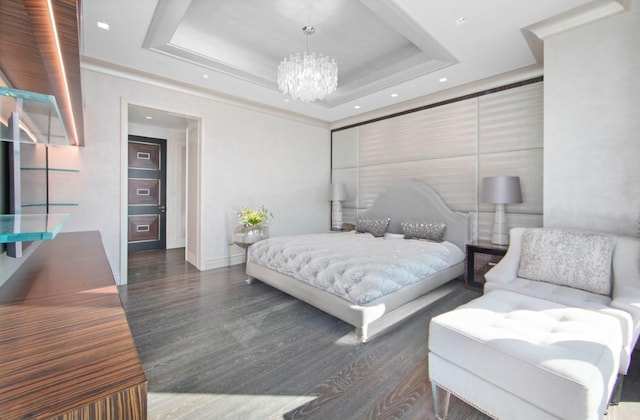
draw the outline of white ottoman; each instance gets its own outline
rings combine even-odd
[[[495,290],[454,310],[431,319],[429,334],[429,374],[436,402],[445,400],[438,417],[446,417],[449,392],[489,415],[497,418],[512,419],[600,419],[605,413],[617,376],[622,341],[619,322],[613,317],[584,309],[574,308],[512,292]]]

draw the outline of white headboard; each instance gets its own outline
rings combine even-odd
[[[391,218],[387,232],[396,233],[401,233],[400,223],[404,221],[413,222],[437,222],[446,224],[445,239],[457,245],[464,251],[469,233],[469,218],[468,213],[458,213],[450,209],[433,189],[423,182],[415,180],[402,180],[391,185],[379,195],[368,210],[360,217],[383,218]]]

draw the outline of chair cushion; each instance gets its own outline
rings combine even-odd
[[[429,350],[476,376],[560,418],[598,418],[604,413],[617,376],[621,344],[621,335],[618,321],[613,317],[588,310],[569,307],[552,302],[496,289],[452,311],[433,318],[430,323]]]
[[[615,317],[619,321],[622,338],[622,346],[619,373],[626,374],[630,365],[635,339],[634,330],[636,324],[633,317],[633,313],[628,310],[619,309],[611,306],[612,302],[610,297],[592,293],[586,291],[544,282],[520,278],[517,278],[508,283],[486,282],[484,288],[484,292],[488,293],[493,290],[504,290],[558,303],[562,305],[590,310]]]
[[[614,246],[614,240],[608,236],[592,233],[583,233],[551,229],[527,229],[524,233],[522,239],[522,251],[518,273],[519,277],[572,287],[607,296],[611,296],[611,263]]]

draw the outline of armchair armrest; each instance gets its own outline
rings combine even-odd
[[[507,284],[516,278],[520,262],[522,243],[522,237],[526,228],[514,228],[510,230],[510,243],[506,254],[494,267],[485,274],[485,281],[490,282]]]

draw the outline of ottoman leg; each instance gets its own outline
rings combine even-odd
[[[446,420],[448,413],[450,396],[450,392],[444,390],[434,383],[432,381],[432,391],[434,403],[434,408],[436,419],[441,420]]]

